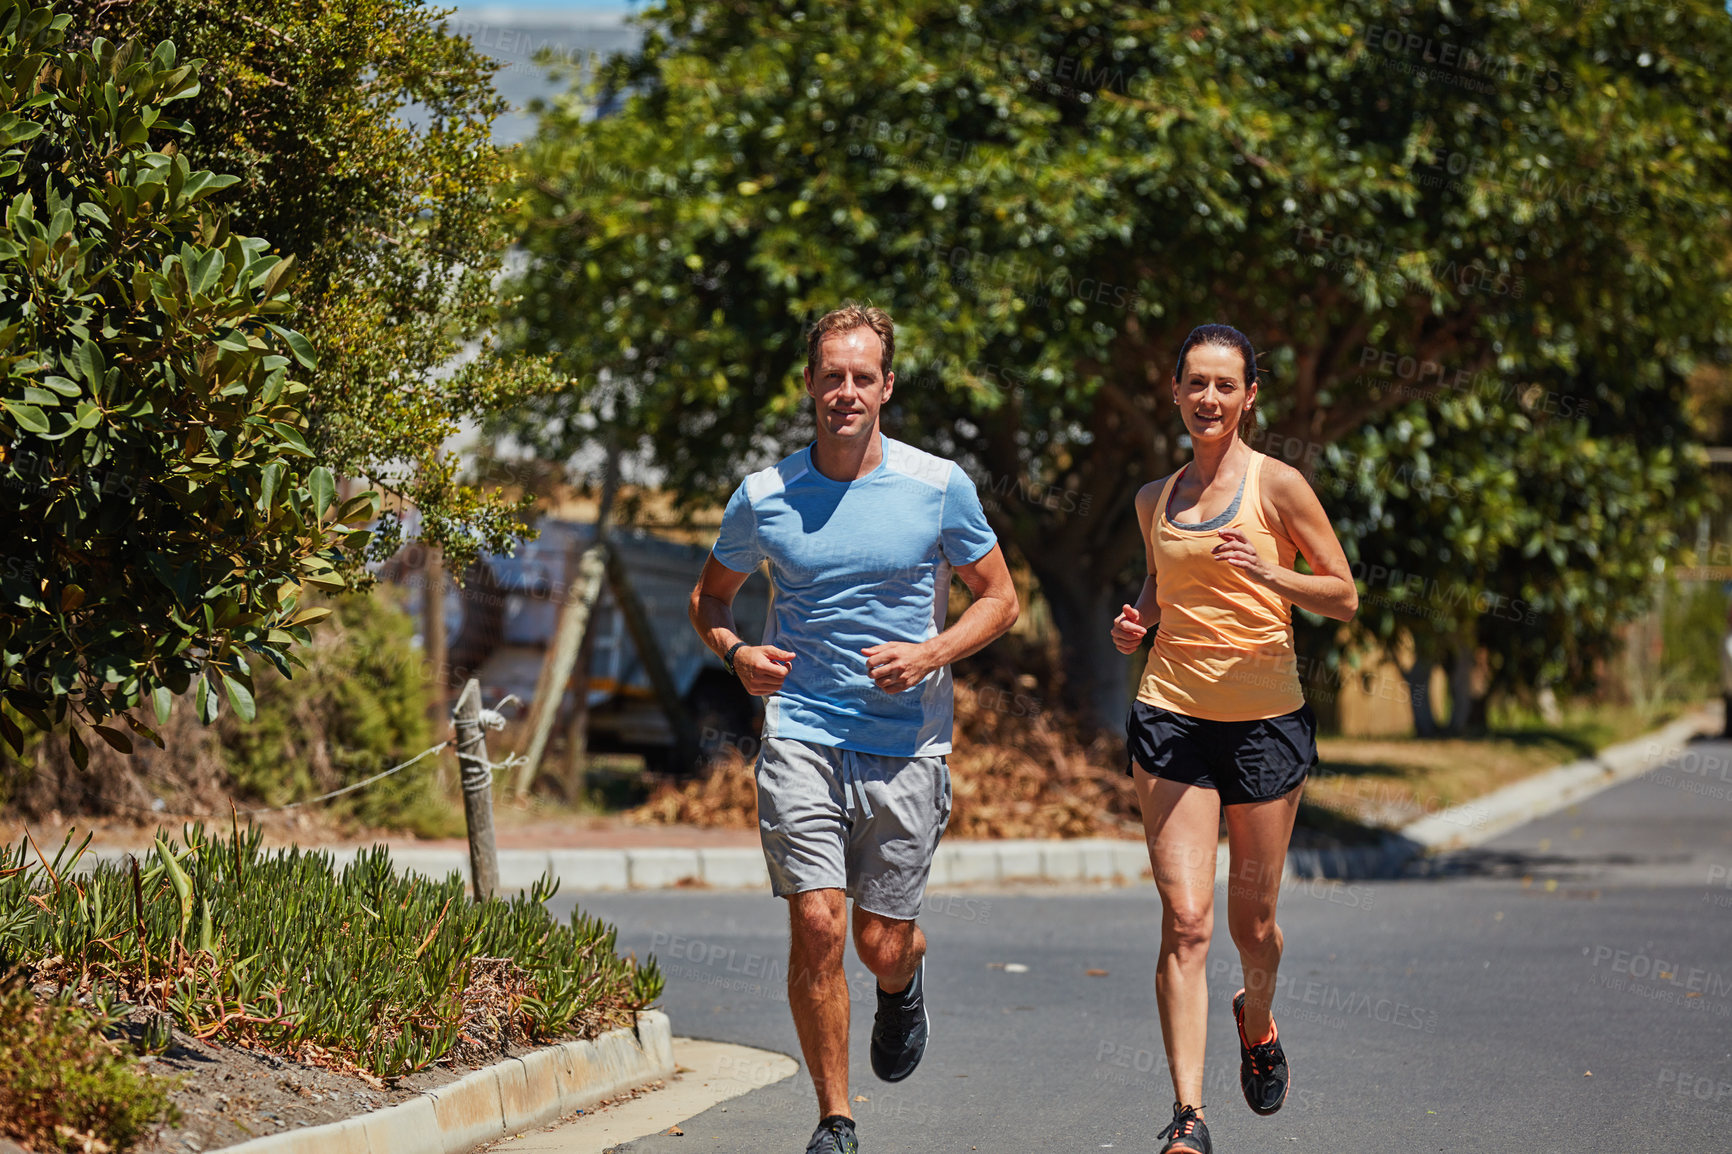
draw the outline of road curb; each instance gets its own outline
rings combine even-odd
[[[395,1106],[332,1123],[283,1132],[224,1148],[222,1154],[464,1154],[480,1145],[542,1126],[565,1114],[590,1109],[601,1100],[652,1081],[669,1079],[674,1072],[671,1025],[666,1013],[654,1010],[639,1013],[635,1027],[618,1028],[592,1040],[560,1043],[491,1065]]]
[[[762,849],[757,847],[659,848],[591,850],[499,850],[499,890],[506,892],[529,889],[544,873],[551,872],[566,892],[606,892],[701,888],[769,891],[770,881]],[[1019,881],[1084,882],[1130,881],[1152,876],[1144,841],[1095,838],[1063,840],[1032,839],[941,843],[933,862],[931,884],[954,885]],[[454,872],[469,881],[469,858],[466,850],[389,847],[394,868],[440,879]],[[84,860],[122,863],[129,856],[150,851],[94,847]],[[329,853],[338,871],[356,859],[358,847],[309,847],[309,851]]]
[[[1685,749],[1689,739],[1701,733],[1718,731],[1722,722],[1718,706],[1701,708],[1641,736],[1601,750],[1598,754],[1548,770],[1467,802],[1414,821],[1374,846],[1337,850],[1290,850],[1283,879],[1382,880],[1430,872],[1430,864],[1445,862],[1450,852],[1474,848],[1520,825],[1574,805],[1606,789],[1646,774]],[[1226,845],[1221,846],[1217,869],[1227,869]]]
[[[1400,877],[1417,859],[1449,850],[1471,848],[1522,823],[1550,813],[1648,771],[1673,754],[1694,734],[1718,729],[1719,707],[1701,709],[1644,735],[1410,823],[1375,846],[1290,850],[1283,879],[1371,880]],[[528,890],[544,873],[551,873],[567,892],[615,892],[696,888],[769,891],[770,881],[762,850],[754,845],[702,848],[499,850],[499,883],[502,891]],[[1061,883],[1124,883],[1153,877],[1143,840],[1088,838],[942,842],[932,863],[931,886],[989,885],[1025,881]],[[392,846],[394,867],[441,879],[454,872],[469,881],[468,851]],[[360,847],[325,847],[339,870],[356,858]],[[134,851],[96,847],[86,858],[121,862]],[[1218,852],[1218,872],[1228,869],[1225,843]]]

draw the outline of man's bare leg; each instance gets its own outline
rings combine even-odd
[[[864,910],[856,905],[853,918],[854,941],[859,958],[877,978],[879,988],[888,993],[901,992],[908,987],[926,952],[926,938],[915,921],[895,919]]]
[[[844,955],[848,931],[845,895],[841,889],[818,889],[789,896],[791,942],[788,981],[789,998],[801,1048],[816,1090],[820,1118],[837,1115],[851,1117],[848,1091],[850,1002],[844,967]]]

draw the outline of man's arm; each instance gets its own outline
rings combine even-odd
[[[1020,614],[1019,602],[1000,546],[995,544],[980,560],[954,569],[973,596],[973,601],[953,625],[925,642],[887,642],[864,649],[868,670],[878,687],[888,693],[900,693],[919,683],[927,674],[981,649],[1008,630]]]
[[[735,644],[743,641],[735,630],[732,602],[750,574],[732,570],[718,562],[712,553],[706,560],[703,571],[690,599],[689,617],[704,643],[719,656],[724,656]],[[757,697],[772,694],[781,687],[795,654],[772,646],[752,646],[747,644],[735,654],[733,662],[736,673],[749,692]]]

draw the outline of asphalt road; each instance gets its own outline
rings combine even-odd
[[[1445,874],[1417,880],[1296,884],[1283,897],[1280,919],[1287,945],[1275,1010],[1294,1075],[1292,1096],[1278,1116],[1259,1119],[1242,1103],[1229,998],[1242,982],[1222,915],[1210,957],[1212,1018],[1205,1100],[1216,1151],[1560,1151],[1732,1152],[1732,745],[1708,741],[1659,770],[1457,857]],[[920,1070],[899,1086],[877,1083],[866,1061],[874,979],[849,955],[854,1002],[854,1106],[864,1153],[1157,1151],[1172,1099],[1151,991],[1159,905],[1152,885],[1104,890],[934,891],[921,918],[930,940],[927,986],[934,1038]],[[663,1001],[677,1032],[799,1055],[784,992],[786,936],[784,904],[768,896],[677,892],[583,895],[582,907],[619,925],[621,948],[656,954],[669,976]],[[817,1116],[804,1066],[800,1075],[715,1108],[684,1124],[684,1137],[650,1137],[621,1148],[635,1154],[801,1152]]]

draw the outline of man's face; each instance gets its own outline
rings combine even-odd
[[[817,369],[805,369],[806,389],[816,402],[816,415],[820,430],[839,437],[848,438],[868,435],[877,428],[879,410],[892,394],[895,373],[884,376],[880,370],[883,348],[881,339],[870,327],[859,327],[829,334],[820,342]]]

